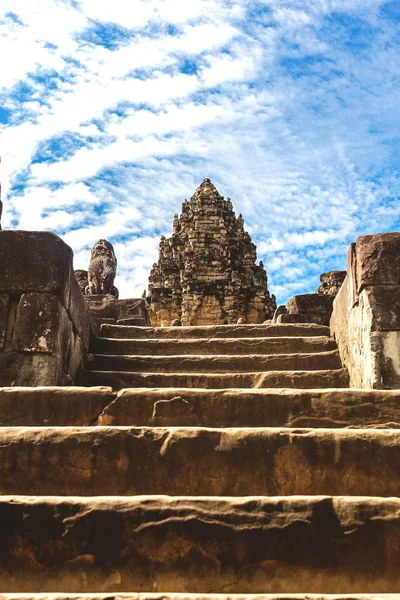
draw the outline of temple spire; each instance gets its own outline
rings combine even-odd
[[[256,264],[256,248],[244,227],[243,216],[236,217],[230,200],[225,201],[211,181],[206,177],[188,201],[183,203],[181,215],[173,217],[173,237],[160,240],[159,261],[149,276],[149,293],[150,317],[153,326],[168,325],[175,321],[185,325],[227,324],[236,322],[241,319],[248,323],[261,323],[272,316],[276,306],[275,298],[270,296],[267,285],[267,276],[263,267]]]

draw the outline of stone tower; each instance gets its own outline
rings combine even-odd
[[[181,215],[174,217],[172,238],[161,237],[158,263],[154,264],[149,279],[149,293],[148,300],[152,326],[167,326],[177,319],[183,325],[233,324],[240,318],[246,323],[260,323],[272,317],[276,306],[275,296],[270,296],[267,285],[267,275],[262,263],[256,266],[256,248],[245,229],[242,215],[236,218],[230,199],[224,200],[210,180],[205,179],[189,201],[184,201]]]

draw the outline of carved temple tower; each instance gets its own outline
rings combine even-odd
[[[276,307],[275,297],[270,295],[267,284],[267,275],[262,263],[256,264],[256,248],[245,229],[242,215],[236,218],[230,199],[224,200],[210,180],[205,179],[189,201],[184,201],[181,215],[174,217],[172,238],[161,237],[158,263],[154,264],[149,279],[149,292],[148,301],[152,326],[167,326],[177,319],[184,325],[233,324],[241,318],[244,323],[261,323],[265,320],[271,318]]]

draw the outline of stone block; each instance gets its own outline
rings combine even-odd
[[[295,296],[285,305],[289,314],[305,315],[306,319],[303,321],[296,321],[299,322],[315,322],[324,325],[329,325],[330,319],[332,313],[334,296],[317,294],[304,294]],[[283,322],[291,322],[289,321],[280,321]]]
[[[0,354],[0,386],[24,386],[31,387],[40,386],[69,385],[73,382],[63,370],[62,358],[59,355],[46,353],[34,353],[6,352]]]
[[[285,305],[289,313],[301,313],[308,314],[312,313],[325,315],[327,311],[331,309],[333,302],[333,297],[329,296],[323,296],[319,294],[303,294],[299,295],[296,295]]]
[[[8,230],[0,232],[0,263],[1,267],[0,288],[0,293],[42,292],[52,294],[61,298],[62,303],[66,303],[69,293],[69,288],[72,271],[72,250],[55,234],[48,232],[33,232]]]
[[[369,307],[371,319],[371,331],[383,331],[400,330],[400,285],[377,285],[365,287],[362,293],[365,295]]]
[[[361,236],[356,240],[356,269],[357,293],[360,293],[366,286],[375,285],[400,285],[400,232],[394,232],[374,235]]]
[[[2,350],[4,345],[7,327],[8,318],[9,304],[9,294],[0,294],[0,351]]]
[[[17,308],[16,317],[13,334],[13,349],[17,352],[28,352],[53,353],[58,350],[59,342],[60,322],[67,317],[64,310],[57,297],[49,294],[32,293],[22,294]]]
[[[64,385],[72,383],[78,371],[82,367],[89,347],[90,327],[90,314],[79,288],[72,266],[73,251],[57,236],[48,232],[0,231],[0,352],[1,385]]]
[[[310,322],[310,316],[304,315],[306,314],[296,313],[280,313],[276,319],[276,323],[280,324],[293,323],[305,323]]]

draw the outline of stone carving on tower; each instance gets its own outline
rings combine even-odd
[[[176,320],[183,326],[222,324],[236,324],[240,318],[243,323],[260,323],[272,317],[276,306],[275,296],[270,296],[267,284],[267,275],[262,262],[256,265],[256,248],[245,229],[242,215],[236,218],[230,199],[223,198],[209,179],[205,179],[189,201],[183,201],[181,216],[175,215],[173,222],[173,232],[170,238],[161,237],[158,263],[154,264],[149,277],[149,294],[148,298],[150,317],[153,326],[168,326]]]

